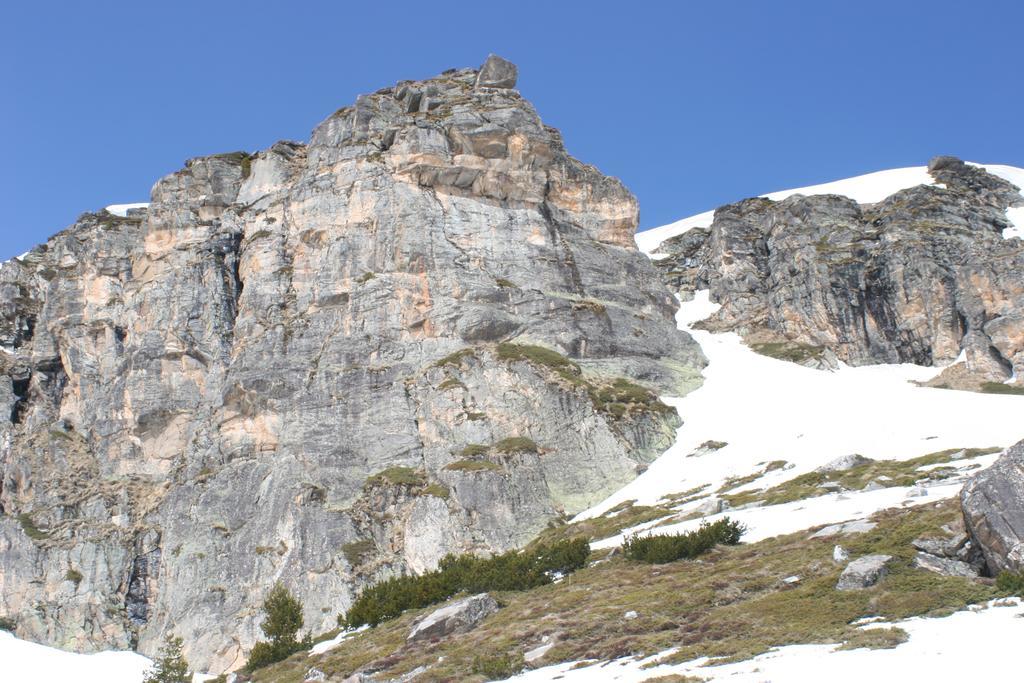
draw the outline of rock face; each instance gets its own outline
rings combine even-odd
[[[893,558],[888,555],[867,555],[854,560],[848,564],[840,576],[836,586],[836,590],[858,590],[872,587],[882,580],[887,573],[887,565]]]
[[[151,655],[167,630],[183,636],[191,664],[214,672],[239,667],[259,633],[259,603],[278,578],[304,601],[306,627],[326,631],[362,585],[400,571],[428,569],[448,552],[499,552],[525,543],[554,519],[580,511],[620,487],[670,443],[679,419],[650,390],[682,394],[697,386],[704,360],[695,344],[674,325],[675,301],[648,260],[634,249],[637,202],[621,183],[568,156],[560,137],[513,88],[516,67],[492,56],[481,70],[454,70],[424,82],[403,82],[359,99],[318,125],[308,145],[283,142],[255,155],[236,153],[194,159],[153,187],[150,208],[122,218],[105,212],[89,214],[29,254],[0,267],[0,615],[18,621],[18,636],[81,651],[134,646]]]
[[[406,639],[410,642],[435,639],[454,634],[468,632],[474,628],[488,616],[499,610],[498,603],[488,594],[484,593],[463,599],[432,612],[416,623]]]
[[[808,364],[830,364],[833,355],[851,364],[910,362],[925,365],[951,363],[963,350],[967,366],[942,381],[963,384],[1024,378],[1024,282],[1019,275],[1024,267],[1024,241],[1003,238],[1002,230],[1008,226],[1005,209],[1023,202],[1018,187],[949,156],[934,159],[929,170],[939,185],[922,185],[898,192],[876,204],[860,205],[848,198],[833,195],[793,196],[779,202],[757,197],[719,208],[710,227],[695,228],[663,243],[656,250],[670,256],[657,262],[669,284],[684,293],[709,288],[711,299],[723,307],[704,324],[711,330],[737,330],[757,349]]]
[[[960,499],[966,527],[973,543],[982,551],[989,573],[994,576],[1003,571],[1024,572],[1024,440],[1010,448],[989,468],[972,477],[962,489]]]

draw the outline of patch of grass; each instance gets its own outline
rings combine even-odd
[[[404,641],[414,621],[426,612],[413,610],[349,639],[327,653],[310,657],[303,653],[261,672],[255,679],[260,682],[299,683],[312,665],[339,680],[361,671],[374,671],[381,680],[399,677],[421,666],[428,667],[424,679],[473,681],[472,661],[482,653],[526,652],[536,646],[539,635],[558,634],[557,643],[544,658],[544,664],[592,659],[607,660],[618,656],[651,655],[679,646],[673,661],[686,661],[702,656],[738,659],[751,657],[777,646],[802,643],[843,643],[860,631],[850,623],[870,615],[893,621],[915,616],[942,614],[1000,596],[995,588],[971,579],[942,576],[914,568],[912,539],[943,534],[940,528],[960,516],[957,501],[943,501],[939,504],[892,510],[874,517],[877,529],[845,538],[843,544],[856,556],[873,553],[894,555],[888,576],[876,586],[863,591],[835,591],[835,584],[842,569],[831,561],[834,539],[811,539],[806,531],[736,546],[718,546],[696,560],[656,566],[630,561],[619,555],[580,569],[559,583],[494,595],[504,607],[469,633],[442,640],[427,647],[410,647]],[[781,588],[782,577],[801,575],[799,585]],[[627,610],[637,610],[639,618],[627,621],[620,617]]]
[[[479,655],[475,657],[472,666],[472,673],[482,676],[489,681],[506,679],[525,669],[525,660],[521,653],[516,652],[497,655]]]
[[[466,419],[473,421],[478,421],[486,419],[486,414],[482,412],[475,412],[471,411],[466,413]]]
[[[0,617],[0,631],[15,632],[17,624],[14,619],[6,617]]]
[[[550,369],[564,379],[573,383],[580,383],[581,370],[578,365],[556,351],[541,346],[506,343],[500,343],[497,347],[497,355],[500,360],[510,362],[525,361],[534,365]]]
[[[633,501],[626,501],[607,512],[603,515],[567,524],[554,524],[540,534],[537,542],[549,542],[571,538],[582,537],[592,541],[608,538],[622,532],[625,529],[654,520],[671,517],[675,514],[671,508],[659,506],[636,506]]]
[[[683,559],[693,559],[708,552],[717,545],[737,545],[746,528],[741,524],[726,517],[713,523],[702,523],[697,530],[681,534],[665,535],[632,536],[626,539],[622,546],[624,555],[629,559],[652,564],[663,564]]]
[[[464,389],[466,388],[464,384],[459,380],[454,378],[449,377],[444,380],[438,387],[439,390],[444,391],[450,389],[456,389],[454,388]]]
[[[460,451],[460,455],[465,458],[487,455],[490,451],[490,447],[482,444],[469,444]]]
[[[772,342],[755,343],[750,346],[756,353],[778,359],[798,363],[820,359],[824,351],[824,347],[803,344],[790,341]]]
[[[1024,387],[1010,385],[999,382],[983,382],[978,390],[982,393],[997,394],[1020,395],[1024,395]]]
[[[364,284],[375,278],[376,278],[376,273],[367,271],[360,276],[354,280],[359,284]]]
[[[434,363],[434,367],[442,367],[449,366],[462,367],[463,362],[471,358],[475,358],[475,349],[468,347],[452,353],[440,359]]]
[[[374,541],[370,539],[364,539],[357,541],[351,542],[342,546],[342,552],[351,567],[357,567],[361,565],[376,552],[376,545]]]
[[[498,287],[504,288],[519,289],[518,285],[517,285],[511,281],[504,278],[496,278],[495,282]]]
[[[619,417],[636,412],[670,413],[675,410],[663,403],[653,391],[622,378],[618,378],[611,383],[603,386],[591,386],[588,390],[592,403],[597,410]]]
[[[496,452],[509,454],[518,453],[538,453],[539,449],[536,443],[532,440],[526,437],[512,437],[503,439],[494,444],[493,448]]]
[[[723,441],[710,440],[703,442],[700,446],[701,449],[712,450],[719,450],[726,447],[728,443]]]
[[[905,642],[909,639],[909,635],[904,629],[895,627],[879,628],[861,629],[847,639],[837,650],[851,650],[864,648],[869,649],[892,649]]]
[[[395,466],[397,467],[391,467],[368,478],[366,484],[369,485],[375,485],[386,484],[413,487],[424,486],[426,483],[426,477],[424,473],[409,467]]]
[[[23,531],[30,539],[40,541],[49,538],[49,533],[39,528],[28,513],[21,513],[16,517]]]
[[[872,461],[844,471],[830,472],[808,472],[766,490],[755,490],[722,496],[734,507],[755,502],[772,505],[804,499],[828,493],[820,486],[834,481],[849,490],[860,490],[873,481],[885,487],[910,486],[925,478],[939,479],[948,477],[955,470],[944,468],[937,468],[921,472],[922,467],[954,462],[953,456],[963,452],[963,460],[998,452],[1001,448],[972,448],[968,449],[950,449],[903,461],[887,460]],[[724,486],[722,490],[729,490],[753,479],[741,478],[731,485]]]
[[[450,489],[445,485],[438,483],[432,483],[424,488],[422,492],[423,495],[432,496],[447,500],[450,496]]]
[[[449,471],[470,472],[493,471],[500,471],[503,469],[501,465],[487,460],[479,460],[463,459],[446,465],[444,469]]]
[[[65,579],[72,582],[76,585],[80,584],[84,577],[78,570],[72,568],[67,570],[65,574]]]

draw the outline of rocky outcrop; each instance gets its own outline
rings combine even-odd
[[[468,597],[457,601],[428,614],[416,623],[407,637],[408,643],[439,638],[454,634],[468,632],[477,626],[488,616],[499,610],[498,602],[488,594],[484,593]]]
[[[515,90],[516,67],[492,56],[481,70],[453,70],[427,81],[397,83],[342,108],[317,127],[308,145],[284,141],[254,155],[233,153],[195,159],[154,186],[148,212],[84,214],[74,226],[0,269],[0,614],[17,620],[19,636],[77,650],[135,647],[152,654],[167,630],[184,637],[189,662],[208,671],[236,668],[257,636],[262,595],[279,579],[304,601],[307,628],[327,631],[363,584],[397,572],[429,569],[447,552],[499,552],[525,543],[553,520],[582,510],[618,488],[670,443],[679,419],[651,391],[683,394],[697,385],[704,360],[695,344],[674,326],[675,301],[650,263],[633,245],[638,203],[621,183],[570,157],[557,134]]]
[[[973,544],[982,551],[989,574],[994,576],[1003,571],[1024,572],[1024,442],[1019,442],[1008,450],[989,468],[973,476],[962,489],[960,499],[966,528]]]
[[[758,350],[807,364],[829,364],[831,355],[850,364],[910,362],[927,365],[952,363],[963,351],[966,362],[939,383],[978,385],[982,382],[1024,377],[1024,284],[1019,275],[1024,265],[1024,241],[1003,238],[1002,231],[1009,225],[1004,211],[1023,202],[1018,187],[952,157],[939,157],[929,167],[937,185],[922,185],[900,191],[875,204],[860,205],[851,199],[835,195],[793,196],[779,202],[757,197],[719,208],[710,227],[694,228],[661,244],[656,251],[669,256],[656,262],[668,283],[682,293],[709,288],[711,299],[723,307],[703,325],[712,330],[737,330]]]

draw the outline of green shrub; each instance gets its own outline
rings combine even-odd
[[[342,547],[342,551],[350,566],[355,567],[361,565],[365,559],[366,559],[376,551],[376,545],[373,540],[367,539],[347,543]]]
[[[741,523],[733,521],[727,517],[710,524],[705,522],[695,531],[674,535],[653,535],[641,537],[634,536],[627,538],[623,545],[624,557],[638,561],[656,564],[667,563],[682,559],[692,559],[710,550],[717,545],[736,545],[746,529]]]
[[[74,569],[68,569],[65,575],[65,579],[74,582],[77,586],[83,579],[83,575],[78,571]]]
[[[443,602],[460,592],[472,593],[525,590],[550,583],[554,573],[567,574],[585,566],[590,553],[589,543],[584,539],[573,539],[534,547],[522,552],[512,551],[489,558],[481,558],[471,555],[447,556],[440,561],[438,569],[418,576],[405,575],[391,578],[364,589],[346,614],[339,616],[339,625],[351,628],[367,624],[374,626],[400,615],[405,611]]]
[[[372,272],[366,272],[357,278],[356,277],[356,282],[360,284],[364,284],[375,278],[376,274]]]
[[[469,457],[480,456],[488,454],[490,450],[488,446],[480,444],[469,444],[460,451],[460,455],[463,457]]]
[[[260,641],[255,644],[245,667],[250,672],[256,669],[285,659],[296,652],[311,647],[311,639],[309,635],[299,640],[298,633],[303,626],[302,605],[283,584],[277,583],[263,603],[265,618],[261,624],[261,629],[270,642]]]
[[[388,484],[414,487],[424,485],[426,481],[425,475],[421,472],[408,467],[397,466],[389,468],[370,477],[367,481],[367,485],[380,484]]]
[[[512,288],[517,289],[520,287],[513,282],[507,279],[503,278],[498,278],[494,281],[498,287],[505,288]]]
[[[462,366],[463,361],[471,358],[475,358],[475,349],[468,347],[452,353],[440,359],[434,363],[434,367],[442,367],[450,365],[458,367]]]
[[[450,471],[472,472],[487,471],[498,471],[503,469],[500,464],[485,460],[462,459],[448,464],[443,469]]]
[[[482,655],[475,657],[472,666],[472,673],[485,677],[488,681],[505,679],[515,675],[525,668],[525,661],[523,655],[517,652],[493,656]]]
[[[7,617],[0,617],[0,631],[5,631],[14,632],[16,628],[16,622],[14,619]]]
[[[182,639],[168,634],[157,658],[153,665],[146,672],[143,683],[190,683],[191,679],[188,669],[188,664],[182,653]]]
[[[1024,571],[1018,572],[1003,571],[998,576],[996,582],[997,590],[1008,595],[1012,595],[1024,597]]]
[[[575,382],[579,381],[581,370],[579,366],[558,352],[544,347],[533,345],[524,345],[508,343],[500,343],[497,347],[497,354],[499,359],[511,362],[520,361],[526,361],[538,366],[549,368],[568,380]]]

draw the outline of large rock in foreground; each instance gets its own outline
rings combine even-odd
[[[633,242],[638,204],[622,183],[575,159],[515,89],[515,67],[493,56],[483,70],[453,70],[423,82],[404,81],[356,100],[319,124],[308,145],[284,141],[254,155],[238,153],[199,158],[155,184],[149,209],[122,218],[105,212],[83,215],[75,225],[0,270],[0,616],[16,620],[19,636],[83,652],[135,646],[152,655],[168,630],[182,636],[190,664],[214,672],[239,667],[259,633],[259,604],[278,579],[303,599],[307,629],[328,631],[362,586],[398,572],[430,569],[447,553],[495,553],[525,544],[554,520],[580,512],[621,487],[671,443],[679,419],[653,392],[681,394],[697,385],[704,357],[673,320],[678,304]]]
[[[429,614],[416,623],[406,639],[410,642],[433,639],[470,631],[478,625],[488,616],[498,611],[499,606],[495,599],[488,594],[484,593],[464,598],[439,609]]]
[[[966,527],[973,541],[982,550],[990,574],[994,576],[1003,571],[1024,571],[1024,440],[1010,448],[989,468],[972,477],[964,487],[960,497]]]

